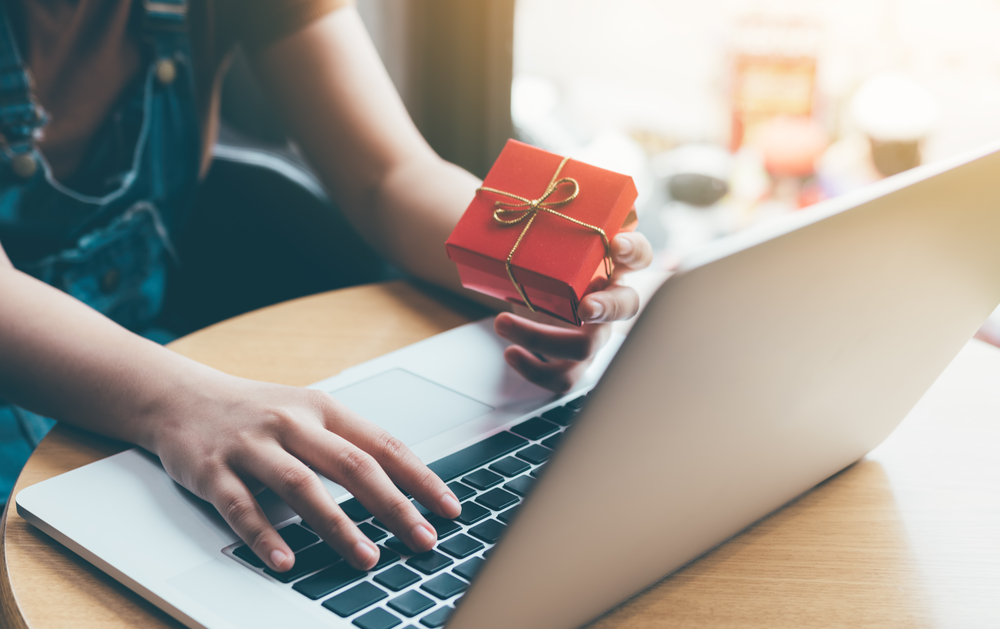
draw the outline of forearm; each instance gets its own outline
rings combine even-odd
[[[457,292],[463,292],[455,266],[447,257],[444,243],[468,204],[480,182],[477,178],[458,167],[435,157],[428,159],[412,160],[391,171],[383,180],[366,216],[371,217],[370,229],[393,262],[418,277]]]
[[[187,383],[213,376],[216,372],[126,330],[77,300],[6,265],[0,265],[0,397],[44,415],[112,437],[153,449],[151,426],[144,420],[171,396],[185,390]]]
[[[254,60],[256,68],[296,140],[348,218],[372,246],[397,265],[416,276],[455,291],[462,291],[457,273],[445,254],[444,242],[480,183],[471,174],[438,158],[413,125],[354,9],[341,9],[321,19],[259,53]],[[501,302],[490,300],[493,308]]]
[[[415,552],[429,551],[436,541],[435,530],[397,487],[402,488],[440,517],[455,518],[462,510],[455,495],[401,443],[320,391],[254,382],[230,376],[201,365],[131,333],[76,300],[0,261],[0,396],[54,418],[139,445],[157,454],[171,476],[198,496],[211,502],[239,535],[271,569],[286,571],[296,562],[291,550],[267,520],[250,489],[268,486],[309,523],[310,527],[355,569],[369,570],[379,557],[379,549],[346,516],[317,476],[322,474],[353,492],[364,505]]]

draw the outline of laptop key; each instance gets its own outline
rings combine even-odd
[[[400,560],[400,555],[389,549],[377,546],[379,548],[380,554],[378,561],[370,570],[370,572],[376,572]]]
[[[388,548],[401,555],[411,555],[415,552],[409,548],[403,541],[396,537],[392,537],[382,543]]]
[[[402,621],[389,612],[381,608],[376,608],[352,621],[354,625],[363,629],[391,629],[401,624]]]
[[[482,506],[473,502],[462,503],[462,512],[455,520],[465,525],[470,525],[483,519],[490,516],[490,511]]]
[[[508,509],[497,516],[497,520],[508,526],[513,519],[519,506],[520,505]]]
[[[526,440],[512,433],[504,431],[496,434],[466,448],[429,464],[428,467],[446,483],[492,461],[508,454],[527,444]]]
[[[415,500],[411,500],[411,503],[414,507],[422,516],[426,517],[432,514],[432,511]]]
[[[485,562],[484,559],[477,557],[473,557],[452,569],[452,572],[471,582],[479,569]]]
[[[373,581],[393,591],[399,591],[418,582],[421,578],[418,574],[400,565],[397,565],[375,576]]]
[[[311,573],[341,561],[341,557],[325,543],[318,543],[295,554],[295,563],[291,569],[283,573],[267,568],[263,572],[283,583],[289,583]]]
[[[550,449],[554,450],[556,449],[564,434],[565,433],[557,433],[541,441],[541,445]]]
[[[535,417],[515,426],[510,429],[511,432],[531,440],[538,440],[559,430],[559,426],[539,417]]]
[[[233,549],[232,554],[247,563],[256,568],[264,568],[265,566],[264,562],[257,557],[251,549],[250,547],[244,544]]]
[[[282,537],[292,551],[294,553],[318,541],[319,537],[313,533],[297,524],[291,524],[278,530],[279,535]]]
[[[552,453],[552,451],[539,445],[531,445],[515,453],[515,456],[536,465],[545,462]]]
[[[465,500],[470,497],[475,495],[476,491],[470,487],[459,481],[455,481],[448,484],[449,489],[454,493],[460,502]]]
[[[431,550],[414,556],[407,560],[406,564],[428,575],[433,574],[452,564],[453,560],[446,556],[433,550]]]
[[[516,503],[518,500],[517,496],[500,488],[497,488],[483,494],[476,498],[476,502],[494,511],[500,511]]]
[[[439,549],[459,559],[463,559],[475,553],[484,548],[482,543],[463,534],[460,534],[438,545]]]
[[[433,607],[435,601],[415,590],[411,590],[389,601],[387,605],[396,611],[408,617],[412,617],[421,613]]]
[[[485,469],[480,469],[466,476],[462,479],[464,483],[481,490],[486,490],[503,482],[503,477],[495,473]]]
[[[531,472],[530,471],[530,476],[537,479],[543,472],[543,467],[545,467],[541,465],[537,467]]]
[[[355,522],[360,522],[372,517],[372,515],[356,498],[352,498],[339,504],[340,508]]]
[[[421,589],[429,593],[442,600],[446,600],[462,592],[467,588],[468,584],[448,573],[444,573],[436,577],[421,585]]]
[[[427,520],[436,531],[439,539],[443,539],[461,530],[461,526],[454,521],[436,515],[432,515],[426,518]]]
[[[586,394],[576,398],[567,402],[564,406],[569,408],[576,409],[582,409],[582,408],[586,402],[587,396]]]
[[[534,483],[534,479],[526,475],[513,479],[504,485],[504,489],[508,490],[522,496],[528,495]]]
[[[361,523],[357,525],[360,531],[373,542],[377,542],[389,536],[386,532],[368,523]]]
[[[508,477],[514,477],[529,469],[530,465],[520,460],[513,457],[507,457],[490,465],[489,469],[502,475]]]
[[[454,610],[454,608],[446,606],[440,608],[423,617],[420,622],[427,627],[434,628],[440,627],[444,625],[450,615]]]
[[[542,418],[563,426],[568,426],[573,420],[579,411],[581,409],[568,406],[562,406],[550,410],[542,414]]]
[[[502,524],[495,520],[489,519],[471,528],[469,533],[487,543],[495,544],[502,534],[506,527]]]
[[[353,568],[346,562],[339,562],[313,575],[295,583],[292,588],[311,599],[315,600],[323,597],[363,578],[367,574]]]
[[[371,583],[364,582],[323,602],[323,606],[342,617],[347,617],[364,609],[383,599],[389,597],[387,593]]]

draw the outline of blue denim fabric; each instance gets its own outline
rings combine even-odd
[[[124,171],[106,157],[114,152],[105,149],[115,138],[99,137],[75,179],[89,184],[77,186],[58,181],[33,141],[47,120],[30,91],[30,82],[2,5],[0,9],[0,131],[5,141],[0,152],[0,239],[16,268],[68,293],[131,330],[142,333],[161,311],[168,267],[175,260],[171,236],[186,219],[197,183],[200,146],[199,122],[194,96],[191,51],[184,27],[185,0],[169,0],[183,10],[160,14],[138,2],[133,4],[149,42],[147,71],[126,90],[115,115],[128,136],[136,139]],[[0,504],[4,503],[24,461],[54,422],[0,400]],[[175,66],[177,76],[171,81],[157,80],[157,64],[167,60]],[[27,179],[15,169],[15,160],[29,156],[38,167]],[[149,337],[159,341],[169,340],[162,332],[150,331]]]

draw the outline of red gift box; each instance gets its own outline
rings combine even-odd
[[[619,231],[635,229],[634,203],[637,191],[630,177],[566,158],[510,139],[445,244],[448,256],[457,266],[464,287],[504,300],[525,305],[576,325],[582,325],[577,310],[580,299],[590,291],[602,287],[612,271],[608,243]]]

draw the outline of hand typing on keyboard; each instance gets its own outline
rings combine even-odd
[[[561,404],[429,464],[430,468],[462,502],[460,515],[451,521],[434,514],[427,515],[441,540],[434,549],[417,552],[397,537],[389,537],[390,526],[368,511],[355,497],[340,504],[341,509],[380,550],[378,562],[367,570],[358,570],[345,562],[295,517],[279,526],[279,534],[297,554],[294,568],[281,573],[265,566],[245,544],[236,544],[222,550],[263,577],[280,583],[362,629],[392,629],[409,619],[410,627],[441,628],[515,516],[554,448],[585,404],[585,395]]]
[[[506,349],[505,358],[510,365],[527,379],[543,387],[562,393],[572,388],[598,351],[610,338],[610,322],[629,319],[638,313],[639,297],[634,289],[620,285],[618,281],[624,274],[648,267],[652,260],[652,247],[644,235],[633,232],[625,232],[617,235],[611,242],[614,273],[607,287],[583,297],[578,308],[584,326],[577,328],[543,315],[530,313],[526,308],[516,307],[517,314],[503,313],[497,316],[495,323],[496,333],[516,345]]]
[[[175,396],[169,408],[154,409],[147,425],[152,426],[148,448],[156,453],[171,476],[198,496],[212,503],[256,556],[279,574],[292,569],[304,539],[316,537],[302,526],[279,533],[269,524],[253,495],[266,485],[288,503],[312,530],[355,569],[368,570],[377,564],[380,554],[368,530],[361,529],[332,498],[319,479],[316,471],[359,496],[366,510],[414,552],[429,551],[436,543],[437,531],[399,489],[409,493],[443,523],[462,512],[458,499],[442,480],[415,457],[405,445],[321,391],[253,382],[210,371],[197,388],[200,394]]]

